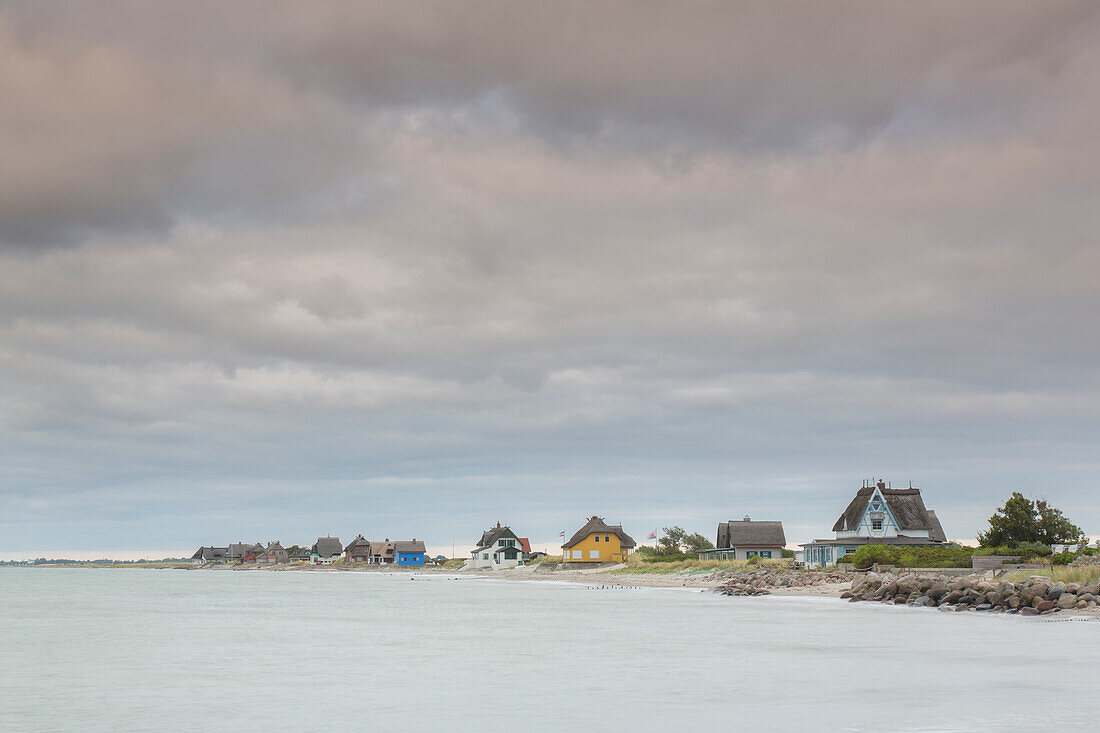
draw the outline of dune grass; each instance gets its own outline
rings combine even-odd
[[[671,562],[655,562],[648,556],[634,554],[628,556],[624,567],[609,571],[606,574],[655,574],[659,575],[687,573],[711,572],[719,570],[748,570],[764,568],[780,568],[785,566],[788,561],[779,559],[771,560],[763,560],[753,563],[743,560],[699,560],[695,558],[688,558]]]
[[[1015,582],[1024,580],[1029,577],[1039,576],[1048,577],[1054,582],[1077,583],[1081,584],[1100,582],[1100,566],[1080,566],[1076,567],[1064,566],[1055,566],[1051,568],[1018,571],[999,576],[998,580],[1006,580]]]

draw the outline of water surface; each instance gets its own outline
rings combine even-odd
[[[595,590],[582,585],[401,574],[0,568],[0,658],[0,730],[30,733],[64,731],[483,731],[496,730],[707,731],[721,729],[752,731],[971,731],[1001,727],[1094,730],[1094,698],[1100,686],[1100,623],[1059,622],[842,602],[817,598],[729,598],[693,591],[662,589]]]

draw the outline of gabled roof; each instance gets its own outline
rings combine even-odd
[[[396,541],[392,543],[396,552],[413,553],[424,553],[426,550],[424,541],[411,540],[413,541]]]
[[[227,548],[211,547],[202,546],[197,550],[191,559],[209,561],[226,559]]]
[[[531,546],[528,538],[524,537],[525,538],[518,538],[522,548],[525,553],[531,553]]]
[[[498,526],[484,532],[478,544],[478,548],[488,547],[494,544],[501,538],[510,538],[519,539],[515,533],[507,526]]]
[[[371,555],[389,555],[393,554],[395,543],[387,540],[381,542],[375,541],[369,543]]]
[[[884,488],[880,485],[861,488],[834,525],[833,532],[856,530],[876,489],[881,493],[891,514],[898,525],[898,532],[910,530],[933,530],[932,521],[921,497],[920,489],[913,488],[901,489]]]
[[[785,536],[781,521],[760,521],[744,520],[738,521],[732,520],[727,523],[729,542],[729,547],[752,546],[782,547],[786,546]]]
[[[308,560],[311,555],[311,550],[307,548],[299,548],[290,555],[291,559],[303,559]]]
[[[342,545],[338,537],[319,537],[311,549],[323,558],[327,558],[340,555],[342,551]]]
[[[619,537],[621,546],[625,548],[632,548],[636,546],[636,542],[622,530],[621,525],[607,525],[601,517],[594,516],[589,519],[587,523],[572,536],[562,547],[565,548],[573,546],[592,534],[599,533],[615,534]]]
[[[227,552],[227,559],[240,559],[244,557],[251,548],[251,545],[243,543],[233,543],[228,545]]]
[[[343,549],[346,553],[360,546],[365,546],[369,552],[370,542],[367,540],[360,534],[355,539],[350,542],[348,546]]]
[[[930,539],[933,541],[946,543],[947,541],[946,535],[934,510],[928,509],[927,513],[931,529]]]
[[[266,549],[267,552],[284,551],[285,553],[285,550],[278,541],[273,541],[275,542],[270,543]]]

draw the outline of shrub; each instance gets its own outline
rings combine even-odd
[[[1052,565],[1068,565],[1081,554],[1080,553],[1068,552],[1060,552],[1062,553],[1052,554],[1050,558]]]

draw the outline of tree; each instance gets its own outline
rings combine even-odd
[[[999,546],[1026,543],[1052,544],[1077,541],[1083,537],[1082,530],[1044,499],[1031,501],[1018,492],[1014,492],[989,520],[989,531],[977,535],[981,546]]]
[[[698,533],[689,534],[682,528],[678,526],[662,528],[663,536],[657,540],[657,554],[678,554],[685,551],[692,552],[713,548],[713,544],[705,537]]]
[[[656,543],[658,554],[677,554],[681,552],[681,546],[686,535],[685,530],[677,525],[671,528],[666,527],[662,528],[663,536],[659,538]]]
[[[714,545],[705,537],[697,532],[690,535],[686,535],[683,541],[684,548],[689,552],[698,552],[705,550],[713,549]]]

